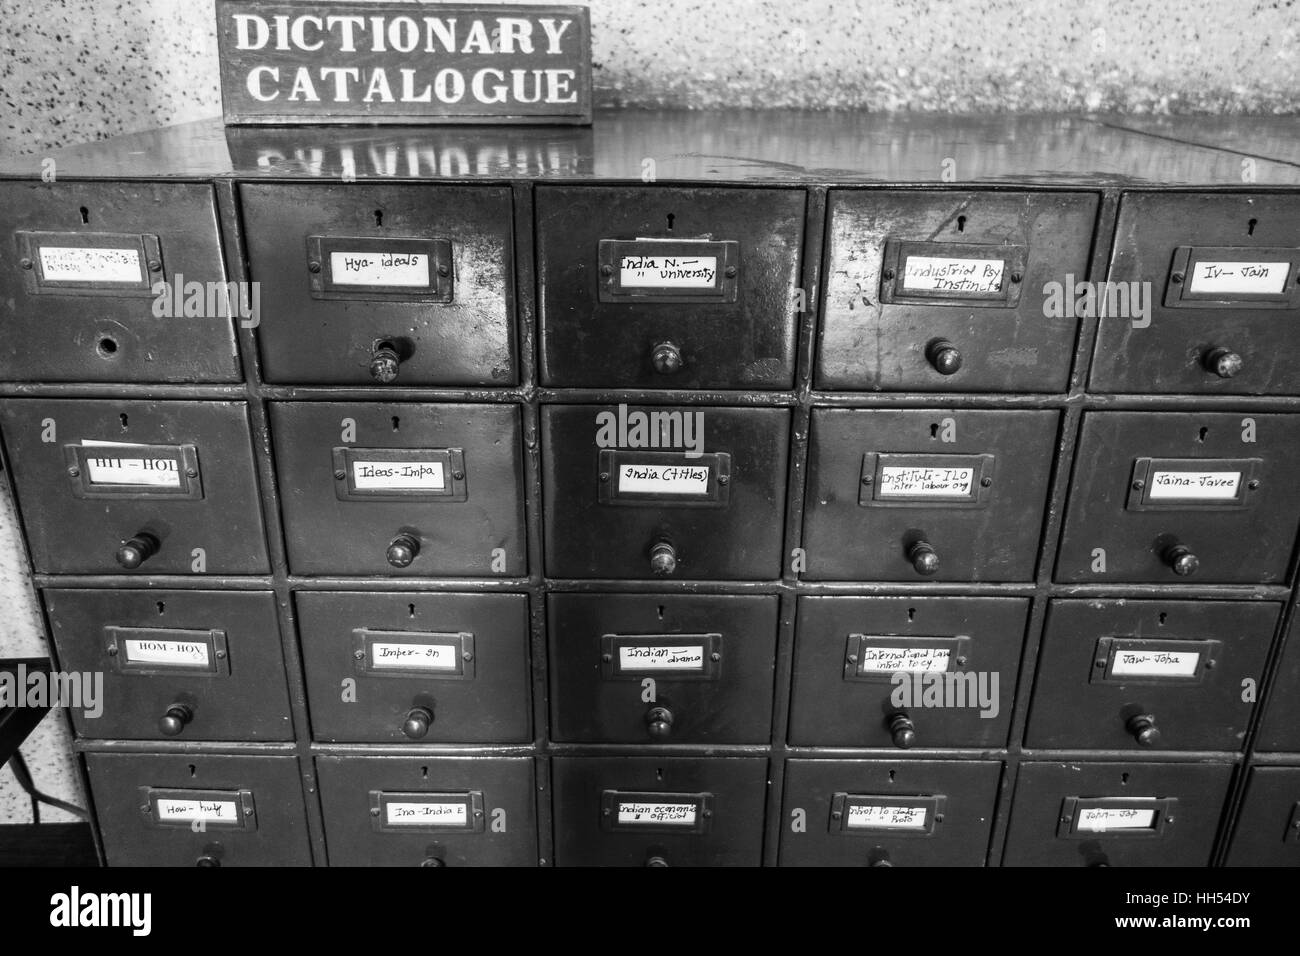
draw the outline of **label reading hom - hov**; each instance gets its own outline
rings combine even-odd
[[[189,641],[126,638],[122,642],[126,659],[129,663],[192,668],[197,666],[206,667],[210,665],[210,648],[206,643]]]

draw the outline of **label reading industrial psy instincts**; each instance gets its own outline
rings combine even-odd
[[[81,443],[83,447],[90,447],[103,450],[93,455],[87,455],[84,463],[90,484],[123,485],[162,488],[182,488],[182,482],[178,450],[177,457],[158,457],[127,454],[125,450],[140,448],[129,444],[85,440]],[[112,449],[124,449],[115,454]]]
[[[1201,656],[1199,652],[1181,651],[1115,650],[1109,674],[1115,677],[1125,676],[1136,677],[1192,677],[1196,675]]]
[[[469,808],[466,802],[423,802],[419,803],[405,802],[387,802],[386,807],[386,821],[388,825],[403,826],[457,826],[466,827],[469,823]]]
[[[618,492],[623,493],[640,493],[690,496],[695,495],[708,495],[710,468],[706,466],[646,464],[630,463],[620,465],[618,475]]]
[[[223,800],[206,800],[158,798],[155,805],[156,818],[158,822],[171,823],[191,823],[196,822],[238,824],[240,819],[236,802]]]
[[[334,285],[427,288],[430,284],[430,259],[426,253],[397,253],[333,251],[330,255],[331,280]]]
[[[437,671],[455,671],[459,666],[460,652],[455,646],[448,644],[419,644],[377,641],[371,645],[371,664],[374,669],[390,668],[407,670],[414,669]]]
[[[210,647],[203,642],[127,638],[122,642],[127,662],[134,664],[146,664],[182,667],[208,667],[210,663]]]
[[[665,670],[703,672],[705,664],[705,649],[702,645],[680,646],[645,645],[634,645],[618,647],[618,662],[620,672]]]
[[[859,652],[859,673],[934,672],[948,671],[951,654],[950,648],[886,646],[863,645]]]
[[[140,284],[144,279],[140,252],[136,249],[60,247],[40,247],[39,253],[43,279],[47,282],[98,282]]]
[[[974,494],[975,469],[970,467],[945,468],[933,467],[887,466],[880,468],[878,496],[882,498],[901,497],[968,498]]]
[[[671,825],[692,826],[696,825],[697,809],[695,804],[644,802],[619,802],[617,806],[617,823],[624,825]]]
[[[717,276],[717,258],[712,256],[660,256],[638,255],[622,257],[620,265],[620,285],[624,288],[659,288],[710,289],[715,287]]]
[[[1104,807],[1080,808],[1077,819],[1076,830],[1093,832],[1124,829],[1133,830],[1148,830],[1153,828],[1156,811],[1151,809]]]
[[[974,294],[998,293],[1002,288],[1004,261],[1000,259],[963,259],[927,256],[907,256],[903,267],[902,288],[909,291],[940,292]]]
[[[1241,294],[1274,295],[1284,293],[1291,266],[1289,261],[1262,262],[1200,261],[1194,264],[1188,288],[1190,294],[1215,294],[1228,295]]]
[[[857,804],[846,807],[845,829],[856,829],[922,830],[926,827],[927,807],[890,806],[886,805]]]
[[[369,461],[359,460],[352,462],[353,487],[358,490],[419,490],[442,491],[446,488],[444,463],[437,461],[416,462],[412,461]]]
[[[1148,500],[1176,500],[1199,501],[1235,500],[1238,496],[1242,473],[1238,471],[1155,471],[1149,478]]]

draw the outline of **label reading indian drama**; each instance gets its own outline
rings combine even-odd
[[[717,274],[717,258],[700,256],[630,256],[622,258],[620,266],[620,283],[623,288],[666,288],[707,289],[715,287]]]
[[[236,802],[231,801],[190,800],[181,799],[161,798],[156,801],[156,814],[159,821],[185,823],[202,821],[209,822],[238,823],[239,819]]]
[[[902,285],[905,290],[978,294],[1001,292],[1004,267],[1004,261],[1000,259],[958,259],[924,256],[908,256],[905,261]]]
[[[442,462],[353,461],[352,465],[354,489],[363,490],[445,490],[445,470]]]
[[[448,803],[431,802],[427,803],[389,802],[386,806],[386,822],[390,825],[407,825],[424,826],[429,825],[452,826],[468,826],[468,805],[462,802]]]
[[[1200,652],[1179,651],[1118,650],[1114,653],[1111,671],[1111,676],[1129,676],[1190,677],[1195,676],[1200,658]]]
[[[681,670],[702,671],[704,667],[704,647],[700,645],[682,646],[639,645],[618,647],[619,671]]]
[[[1156,471],[1151,476],[1149,482],[1148,500],[1234,500],[1238,495],[1241,478],[1241,471],[1213,471],[1199,472],[1177,471]]]
[[[428,255],[422,253],[336,252],[330,254],[331,281],[336,285],[427,288],[430,284],[430,264]]]
[[[973,496],[975,469],[970,467],[942,468],[898,466],[883,466],[881,470],[878,497],[934,497],[938,498],[955,497],[968,498]]]
[[[650,802],[620,803],[617,810],[617,820],[618,824],[639,825],[676,825],[691,826],[696,823],[697,806],[693,804],[685,804]]]
[[[1082,808],[1078,815],[1077,830],[1096,831],[1127,829],[1149,829],[1153,827],[1156,811],[1151,809],[1101,807]]]
[[[48,282],[101,282],[138,284],[144,280],[140,254],[136,249],[57,247],[41,247],[39,253],[43,278]]]
[[[1280,294],[1284,292],[1290,271],[1290,262],[1249,262],[1202,261],[1194,263],[1188,292],[1195,294]]]
[[[82,446],[105,449],[101,454],[86,457],[86,468],[90,484],[103,484],[177,488],[183,487],[179,461],[175,458],[160,458],[123,454],[113,454],[110,450],[114,448],[128,449],[135,447],[112,442],[83,441]]]
[[[859,673],[931,672],[943,672],[948,670],[951,650],[947,648],[868,646],[862,647],[859,653]]]
[[[924,829],[928,810],[924,807],[885,806],[863,804],[848,806],[845,827],[852,829]]]
[[[207,667],[210,663],[208,645],[202,642],[143,639],[124,639],[123,644],[127,661],[134,663],[190,667],[199,666]]]
[[[638,493],[680,495],[708,495],[710,467],[704,466],[641,464],[626,464],[620,466],[618,489],[620,493]]]

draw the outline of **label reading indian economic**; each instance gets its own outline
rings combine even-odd
[[[682,670],[702,672],[704,665],[704,649],[703,645],[677,646],[648,645],[636,645],[618,647],[619,671]]]
[[[927,816],[927,807],[886,806],[866,804],[848,805],[845,826],[851,829],[924,829]]]
[[[708,491],[710,468],[706,466],[644,464],[625,464],[620,466],[618,478],[618,491],[622,493],[638,493],[680,495],[706,495]]]
[[[179,458],[163,457],[148,457],[137,454],[113,454],[111,448],[131,449],[138,447],[119,443],[91,441],[82,441],[82,446],[105,449],[100,453],[86,458],[86,468],[90,484],[104,484],[178,488],[182,486]]]
[[[144,278],[139,249],[60,247],[40,247],[39,254],[43,279],[48,282],[83,282],[140,283]]]
[[[717,275],[717,258],[701,256],[662,256],[638,255],[622,257],[620,265],[620,283],[623,288],[669,288],[706,289],[715,287]]]
[[[445,490],[445,471],[443,463],[438,461],[419,462],[397,461],[352,461],[353,487],[358,490]]]
[[[461,802],[446,803],[442,802],[388,802],[386,806],[386,822],[390,825],[405,825],[424,826],[428,825],[451,826],[468,826],[468,804]]]
[[[374,668],[426,669],[433,671],[452,671],[458,668],[458,648],[449,644],[425,644],[375,641],[371,647],[371,663]]]
[[[1291,262],[1253,262],[1199,261],[1194,264],[1188,290],[1194,294],[1280,294],[1284,291],[1290,271]]]
[[[1200,659],[1200,652],[1179,651],[1127,650],[1119,649],[1114,652],[1110,672],[1112,676],[1133,676],[1190,677],[1195,676]]]
[[[221,800],[200,800],[161,798],[156,801],[156,816],[159,821],[185,823],[197,822],[236,823],[239,819],[236,802]]]
[[[1149,478],[1148,500],[1232,500],[1237,498],[1242,475],[1240,471],[1155,471]]]
[[[1124,829],[1149,829],[1153,827],[1156,811],[1151,809],[1105,807],[1082,808],[1078,813],[1076,830],[1097,831]]]
[[[949,648],[889,646],[867,646],[862,647],[859,652],[859,673],[932,672],[943,672],[948,670],[951,653]]]
[[[200,666],[207,667],[210,662],[209,646],[203,642],[148,639],[124,639],[123,644],[127,662],[134,663],[189,667]]]
[[[946,468],[934,467],[888,466],[881,467],[878,491],[879,497],[911,497],[968,498],[973,496],[975,469],[971,467]]]
[[[1001,291],[1004,267],[1004,261],[1000,259],[960,259],[924,256],[906,256],[901,286],[907,290],[975,294],[996,293]]]
[[[635,802],[619,802],[617,809],[617,820],[618,824],[639,825],[675,825],[690,826],[696,823],[697,808],[695,804],[689,803]]]
[[[335,251],[330,254],[330,266],[333,285],[340,285],[427,288],[430,284],[430,268],[429,255],[421,253],[343,252]]]

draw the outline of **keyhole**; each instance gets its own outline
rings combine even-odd
[[[421,766],[422,779],[428,779],[428,766]]]
[[[128,415],[122,412],[119,416],[121,427],[124,431],[128,429],[128,421],[129,423]]]
[[[888,771],[888,777],[890,782],[893,783],[895,780],[896,772],[893,768]]]
[[[1199,432],[1198,441],[1202,443],[1204,442],[1208,433],[1208,427],[1200,427]]]
[[[395,431],[399,430],[400,424],[400,416],[394,416],[391,418],[392,430]]]
[[[377,209],[373,212],[375,228],[383,228],[383,210]]]
[[[1160,612],[1158,618],[1158,624],[1163,627],[1166,623],[1167,617],[1167,612]]]
[[[1129,775],[1128,771],[1121,774],[1121,785],[1127,785],[1129,781]]]
[[[188,766],[189,774],[192,778],[196,776],[196,765],[191,764]]]
[[[1259,220],[1253,218],[1248,221],[1248,235],[1253,236],[1254,231],[1257,224]]]
[[[658,605],[657,612],[658,620],[662,622],[664,616],[665,605]]]
[[[163,615],[165,611],[165,602],[160,601],[156,603],[157,611],[158,615]]]
[[[408,604],[408,616],[413,618],[415,615],[415,606],[412,602],[412,604]]]
[[[967,220],[967,218],[964,214],[957,217],[957,230],[959,233],[964,232],[964,228]]]
[[[910,623],[914,622],[916,610],[915,608],[910,608],[907,610],[907,614],[908,622]]]
[[[87,207],[83,206],[79,208],[79,211],[82,224],[89,224],[89,211]]]
[[[938,423],[932,423],[930,426],[930,436],[932,440],[937,440],[938,431],[940,427]]]
[[[656,768],[655,774],[657,781],[662,782],[663,778],[663,768]]]
[[[668,231],[674,230],[675,214],[668,214],[666,218],[667,218],[667,227]]]

